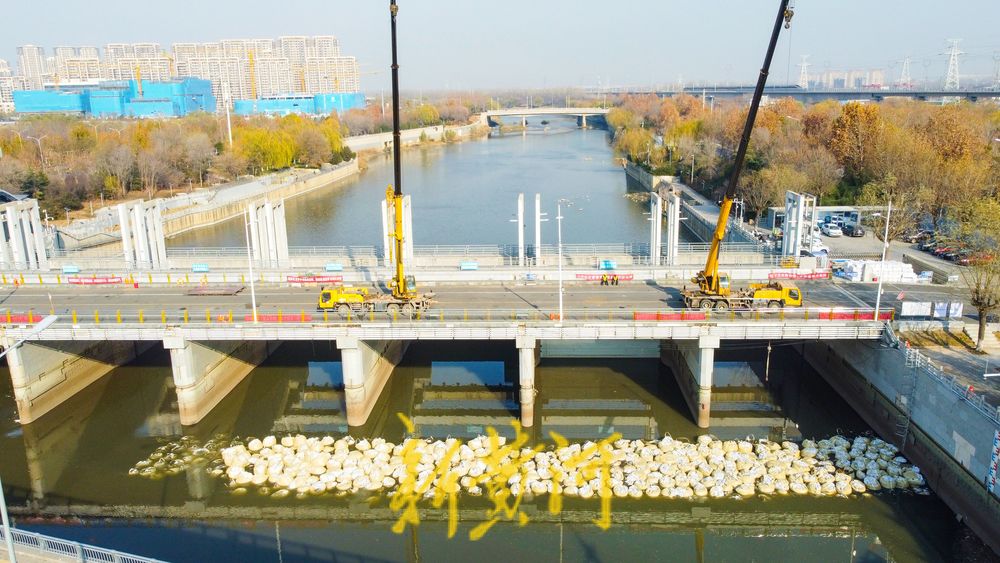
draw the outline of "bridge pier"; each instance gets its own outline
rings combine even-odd
[[[581,114],[579,123],[581,127],[581,128],[586,129],[587,127],[587,117],[586,115],[582,115]]]
[[[528,336],[516,336],[516,345],[518,349],[519,367],[519,391],[521,418],[522,427],[529,428],[534,425],[534,405],[537,392],[535,385],[535,369],[540,359],[538,343],[536,339]]]
[[[274,341],[223,341],[201,342],[186,339],[181,335],[166,335],[163,341],[164,348],[170,352],[174,384],[176,388],[181,425],[192,425],[198,423],[248,375],[253,369],[267,358],[281,343]]]
[[[337,346],[341,354],[348,426],[361,426],[366,423],[375,404],[378,400],[393,370],[402,358],[410,342],[402,340],[386,340],[364,341],[356,337],[345,336],[337,339]]]
[[[670,367],[697,424],[701,428],[710,428],[711,401],[715,352],[720,347],[720,340],[718,336],[703,335],[696,340],[680,340],[664,341],[661,353],[661,362]]]
[[[526,127],[527,125],[527,117],[524,115],[522,115],[521,118],[521,125],[522,127]]]
[[[115,368],[131,361],[150,347],[150,343],[138,341],[38,341],[24,343],[8,352],[7,357],[19,419],[22,424],[31,423],[61,404]],[[18,339],[10,336],[0,336],[0,345],[6,348],[14,344]]]

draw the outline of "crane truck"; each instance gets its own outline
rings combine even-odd
[[[802,304],[802,291],[793,285],[778,282],[751,284],[745,289],[735,290],[731,288],[729,275],[719,271],[719,256],[721,243],[725,236],[731,210],[759,106],[780,31],[783,21],[785,28],[789,27],[794,12],[789,6],[789,0],[781,0],[763,65],[755,89],[736,155],[734,164],[721,205],[716,227],[713,234],[705,267],[692,280],[698,287],[693,290],[683,289],[681,294],[686,307],[706,310],[715,309],[798,306]]]
[[[392,241],[390,253],[394,266],[394,273],[388,284],[389,293],[369,292],[367,288],[349,287],[321,288],[318,304],[320,310],[334,310],[343,318],[366,313],[383,312],[394,318],[398,315],[409,317],[430,307],[433,300],[433,293],[418,293],[414,276],[405,274],[403,256],[403,198],[401,182],[401,162],[400,155],[401,145],[397,48],[396,43],[396,17],[399,10],[395,0],[390,1],[391,26],[393,133],[394,184],[389,186],[386,191],[387,208],[392,214],[392,231],[389,235]]]

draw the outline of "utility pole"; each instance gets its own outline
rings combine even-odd
[[[965,53],[959,50],[958,44],[962,39],[949,39],[950,47],[949,51],[946,53],[949,57],[949,61],[947,74],[944,89],[947,90],[958,90],[960,87],[959,56]]]
[[[889,224],[891,217],[891,198],[887,204],[887,209],[884,236],[884,243],[880,268],[876,300],[873,320],[877,321],[881,302],[883,280],[885,276],[885,264],[886,256],[889,246]]]
[[[801,61],[798,66],[800,67],[800,74],[798,82],[798,86],[803,89],[808,89],[809,85],[808,76],[808,67],[812,65],[807,62],[810,55],[801,55]]]

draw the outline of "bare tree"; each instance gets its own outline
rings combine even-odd
[[[199,183],[203,183],[204,179],[204,175],[208,170],[215,155],[215,148],[207,134],[201,132],[197,132],[184,139],[183,150],[185,167],[184,168],[190,179],[198,179]]]
[[[970,303],[976,308],[979,319],[977,342],[977,351],[982,351],[986,331],[987,317],[1000,309],[1000,255],[997,250],[1000,239],[1000,202],[989,197],[981,200],[964,202],[953,208],[951,214],[955,224],[955,229],[952,237],[955,243],[963,245],[968,253],[967,258],[968,264],[960,269],[961,275],[970,293]]]
[[[99,158],[100,165],[106,176],[117,191],[119,197],[124,197],[127,192],[135,164],[135,158],[129,147],[123,144],[106,144]]]
[[[137,157],[136,162],[142,184],[149,198],[153,198],[162,172],[167,165],[163,155],[154,148],[147,148],[140,151]]]

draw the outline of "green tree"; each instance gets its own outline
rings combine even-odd
[[[1000,309],[1000,254],[997,249],[1000,244],[1000,202],[992,198],[982,200],[961,202],[951,208],[951,216],[956,227],[952,238],[965,246],[970,254],[968,266],[960,268],[962,278],[969,290],[970,303],[976,308],[979,319],[977,342],[977,350],[982,351],[986,330],[987,317]]]

